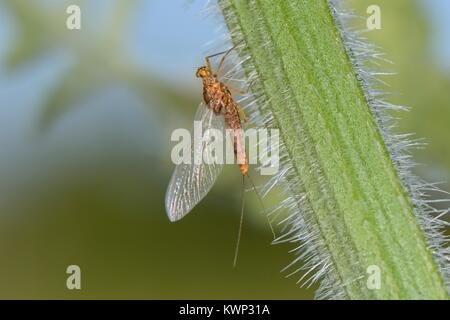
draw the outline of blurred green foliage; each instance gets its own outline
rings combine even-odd
[[[165,82],[162,76],[136,64],[124,41],[126,27],[138,1],[114,1],[104,26],[91,21],[89,32],[71,33],[65,29],[65,8],[69,2],[58,2],[43,9],[37,1],[17,0],[3,0],[2,4],[12,16],[17,32],[9,47],[6,63],[0,70],[13,74],[53,50],[65,50],[71,57],[72,65],[62,72],[48,91],[42,104],[35,102],[39,111],[35,122],[42,131],[35,133],[34,145],[28,152],[17,155],[17,161],[0,182],[0,255],[0,298],[296,298],[312,298],[314,289],[300,289],[295,283],[296,277],[286,279],[278,271],[293,258],[286,252],[293,247],[287,245],[269,246],[271,237],[255,196],[250,193],[239,261],[236,270],[231,267],[238,222],[240,187],[239,171],[231,169],[223,175],[209,196],[186,219],[174,224],[168,222],[164,210],[164,193],[172,168],[169,158],[169,136],[153,127],[137,130],[132,111],[121,123],[112,122],[108,109],[101,109],[101,115],[96,117],[87,109],[80,117],[78,132],[84,132],[84,124],[92,117],[108,130],[89,130],[83,135],[66,129],[70,125],[64,120],[105,89],[123,87],[132,92],[149,111],[149,123],[156,123],[165,128],[175,128],[173,122],[188,123],[193,115],[188,112],[200,101],[200,93]],[[423,164],[420,173],[427,179],[434,176],[429,172],[437,168],[447,174],[450,170],[449,120],[450,78],[433,62],[427,49],[431,33],[429,22],[416,3],[408,0],[384,1],[378,0],[383,12],[383,30],[371,32],[368,36],[386,49],[387,57],[397,63],[391,67],[400,74],[385,80],[403,95],[393,97],[394,101],[414,108],[407,114],[401,114],[401,129],[426,138],[431,145],[415,154]],[[71,264],[81,265],[82,273],[82,291],[70,291],[65,288],[66,267]],[[372,1],[353,1],[361,16]],[[160,144],[145,142],[143,134],[154,135]],[[51,137],[52,129],[60,123],[61,127]],[[52,143],[43,143],[50,135]],[[81,4],[87,1],[69,1]]]
[[[74,60],[71,67],[62,73],[58,82],[48,94],[47,100],[43,107],[40,125],[46,127],[52,124],[62,113],[101,89],[117,83],[131,87],[138,94],[151,105],[152,99],[157,98],[169,105],[177,105],[194,101],[191,94],[177,90],[149,71],[143,72],[141,67],[133,63],[133,58],[126,48],[125,33],[126,28],[130,21],[131,13],[136,10],[138,1],[114,1],[104,25],[87,26],[88,30],[81,32],[73,32],[64,27],[67,19],[65,8],[71,4],[86,5],[84,1],[59,1],[57,5],[43,8],[38,1],[31,2],[24,0],[5,0],[7,7],[16,19],[18,36],[11,45],[11,49],[6,60],[6,68],[12,72],[25,63],[49,53],[53,50],[65,50]]]

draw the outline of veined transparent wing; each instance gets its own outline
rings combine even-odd
[[[196,112],[195,121],[202,121],[202,126],[203,142],[196,145],[193,141],[191,144],[191,164],[178,164],[175,169],[166,192],[165,203],[166,211],[168,216],[171,221],[176,221],[181,219],[195,207],[207,194],[211,189],[223,168],[223,160],[220,164],[215,161],[204,161],[204,155],[211,155],[210,149],[211,143],[215,138],[212,129],[220,130],[223,134],[225,127],[224,119],[222,115],[217,115],[202,102]],[[196,164],[194,160],[197,154],[202,160],[201,164]]]

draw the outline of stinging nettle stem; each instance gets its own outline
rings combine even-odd
[[[338,10],[336,1],[320,0],[219,0],[219,6],[238,52],[245,73],[252,86],[252,93],[257,103],[251,105],[259,125],[279,128],[282,142],[280,147],[282,167],[269,186],[281,180],[287,197],[280,207],[289,209],[286,232],[278,241],[299,242],[296,258],[289,268],[294,273],[306,269],[303,283],[309,284],[320,279],[321,284],[316,296],[320,298],[381,299],[447,299],[448,295],[444,279],[448,281],[448,253],[442,248],[444,240],[440,236],[438,219],[432,225],[425,209],[427,203],[418,197],[420,186],[408,171],[410,164],[399,150],[409,144],[384,130],[390,124],[381,110],[398,108],[376,98],[370,89],[372,79],[358,61],[368,55],[373,59],[381,58],[372,46],[363,43],[345,30],[341,20],[346,14]],[[371,270],[379,271],[379,286],[371,287]]]

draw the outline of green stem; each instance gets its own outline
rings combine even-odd
[[[252,84],[256,95],[269,102],[260,112],[268,112],[279,130],[292,174],[286,177],[292,197],[306,196],[300,207],[310,228],[318,233],[310,242],[319,244],[316,254],[331,268],[326,278],[340,287],[327,289],[336,297],[338,291],[343,297],[353,299],[406,299],[411,298],[444,299],[448,297],[443,279],[419,225],[409,196],[402,184],[356,74],[345,48],[327,0],[220,0],[220,5],[234,43],[242,44],[239,55],[247,58],[243,65],[246,73],[255,72],[258,80]],[[369,266],[377,266],[381,272],[381,285],[378,290],[367,286]]]

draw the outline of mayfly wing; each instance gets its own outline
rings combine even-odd
[[[207,194],[213,186],[223,167],[223,161],[212,161],[207,155],[213,154],[210,149],[212,145],[211,142],[218,138],[213,132],[222,132],[222,138],[225,127],[223,115],[217,115],[202,102],[198,109],[195,117],[195,121],[201,121],[203,138],[202,143],[191,143],[191,164],[180,163],[176,166],[167,189],[165,201],[166,211],[168,216],[171,221],[176,221],[181,219],[195,207]],[[196,156],[203,161],[200,163],[195,163]]]

